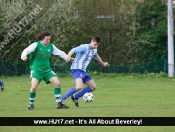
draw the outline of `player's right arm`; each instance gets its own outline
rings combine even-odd
[[[65,61],[68,62],[73,54],[75,53],[71,50],[71,52],[70,50],[68,54],[65,58]]]
[[[23,50],[22,55],[21,53],[21,58],[23,61],[27,61],[27,55],[31,53],[32,52],[34,52],[35,48],[36,50],[37,45],[36,41],[35,43],[33,43]]]
[[[66,63],[67,62],[69,61],[71,56],[75,53],[84,52],[86,52],[87,48],[87,45],[81,45],[79,46],[74,48],[70,50],[66,58],[65,59]]]

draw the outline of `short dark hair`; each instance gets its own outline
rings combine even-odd
[[[38,34],[37,39],[38,40],[42,40],[46,37],[44,36],[50,36],[52,35],[48,32],[46,31],[42,31]]]
[[[96,43],[100,43],[100,36],[97,35],[93,37],[92,40],[93,41],[98,42]]]

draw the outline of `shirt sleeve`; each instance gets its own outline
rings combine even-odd
[[[54,49],[52,54],[60,56],[62,58],[64,58],[68,55],[63,51],[59,50],[54,44],[53,47]]]
[[[94,56],[95,59],[98,55],[97,51]]]
[[[84,52],[86,52],[87,48],[87,45],[81,45],[77,47],[76,47],[71,50],[72,51],[75,53]]]
[[[34,52],[35,48],[36,50],[37,45],[36,41],[35,43],[33,43],[23,50],[22,54],[21,55],[21,59],[26,56],[32,52]]]

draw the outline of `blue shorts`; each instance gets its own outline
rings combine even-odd
[[[89,81],[93,79],[85,72],[85,71],[77,69],[73,69],[72,71],[71,69],[72,76],[74,79],[75,80],[78,78],[82,78],[84,84],[85,83]]]

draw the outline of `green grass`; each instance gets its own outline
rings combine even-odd
[[[29,93],[30,85],[29,77],[24,76],[20,77],[1,77],[0,79],[4,81],[5,85],[5,90],[2,92],[0,92],[0,117],[103,117],[161,117],[175,117],[175,105],[174,101],[175,95],[175,78],[169,78],[164,76],[164,74],[149,74],[145,75],[130,74],[126,75],[120,74],[111,74],[105,75],[101,74],[97,76],[94,75],[93,78],[97,86],[97,90],[93,93],[94,97],[94,101],[91,103],[84,103],[82,97],[79,101],[80,108],[75,107],[70,98],[65,101],[66,106],[67,105],[71,107],[65,110],[65,109],[57,110],[55,104],[55,100],[53,92],[53,87],[51,83],[47,85],[42,81],[37,89],[37,94],[35,102],[35,109],[31,111],[26,110],[29,101],[28,98]],[[155,126],[151,127],[136,126],[138,127],[120,126],[98,126],[94,127],[80,126],[81,127],[75,126],[34,126],[30,127],[24,126],[25,127],[10,126],[6,127],[4,126],[0,126],[0,132],[56,132],[65,132],[69,131],[74,132],[88,132],[92,131],[97,132],[145,132],[174,132],[175,127],[157,127]],[[62,94],[63,94],[74,85],[74,82],[70,76],[65,76],[63,77],[59,77],[60,82],[61,80]]]

